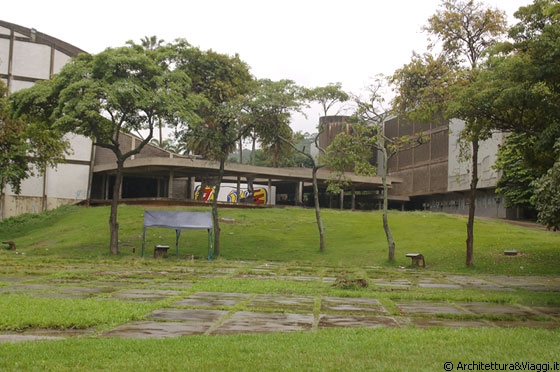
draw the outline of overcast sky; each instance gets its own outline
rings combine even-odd
[[[94,1],[60,0],[22,0],[18,1],[4,1],[0,9],[0,19],[39,31],[62,40],[91,53],[97,53],[108,47],[123,46],[128,39],[138,42],[144,37],[154,35],[168,42],[182,38],[203,49],[212,49],[220,53],[237,54],[251,67],[252,74],[257,78],[268,78],[273,80],[290,79],[308,88],[341,82],[345,91],[357,94],[378,74],[390,74],[410,61],[412,51],[425,52],[427,37],[420,29],[437,10],[441,0],[207,0],[161,0],[157,1],[99,0]],[[515,21],[513,14],[519,7],[530,4],[533,0],[482,0],[482,2],[505,11],[511,23]],[[320,112],[316,107],[308,111],[308,119],[296,115],[291,126],[296,130],[314,132]]]

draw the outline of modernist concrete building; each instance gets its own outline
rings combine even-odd
[[[386,134],[392,137],[424,132],[431,139],[418,147],[398,154],[391,159],[389,166],[391,203],[394,208],[419,209],[457,213],[468,213],[467,197],[470,179],[469,164],[458,161],[458,135],[463,126],[462,121],[454,120],[423,124],[407,123],[395,117],[386,121],[384,128]],[[54,169],[46,169],[42,176],[32,177],[23,182],[21,195],[16,195],[8,186],[2,191],[0,201],[0,219],[28,212],[38,212],[55,208],[61,205],[89,200],[108,200],[112,194],[112,181],[116,166],[112,153],[92,145],[91,140],[82,136],[68,135],[73,151],[64,164],[60,164]],[[173,154],[151,145],[125,163],[125,176],[120,194],[122,198],[144,198],[183,201],[195,198],[195,186],[200,177],[217,174],[217,163]],[[37,81],[47,79],[59,71],[71,58],[84,51],[60,40],[32,29],[0,20],[0,77],[12,93],[31,86]],[[226,168],[226,181],[235,184],[250,178],[266,186],[267,204],[279,202],[302,204],[304,190],[310,190],[311,170],[303,168],[277,169],[230,164]],[[477,204],[476,212],[478,216],[509,217],[502,201],[494,192],[499,176],[493,168],[498,147],[503,141],[503,135],[497,135],[481,144]],[[375,208],[380,196],[381,181],[379,177],[359,177],[348,173],[352,183],[351,192],[340,198],[330,198],[329,206],[340,207],[341,202],[348,206]],[[346,116],[322,117],[319,122],[326,127],[319,140],[321,147],[325,148],[339,131],[346,130]],[[323,168],[319,173],[320,186],[323,191],[329,175]],[[122,142],[133,145],[136,140],[134,136],[123,135]],[[328,200],[323,193],[323,204]]]
[[[463,214],[468,214],[468,195],[470,188],[470,161],[460,161],[459,135],[464,126],[464,122],[460,120],[444,120],[428,123],[409,123],[397,117],[392,117],[384,123],[385,135],[391,138],[422,133],[429,139],[419,146],[399,153],[391,158],[388,165],[388,174],[401,180],[390,189],[390,197],[393,207],[411,210],[427,210]],[[492,138],[480,144],[478,169],[479,173],[476,202],[476,216],[516,218],[515,214],[505,208],[503,199],[494,192],[500,176],[492,167],[496,160],[498,148],[504,141],[504,134],[494,134]],[[321,119],[326,128],[320,139],[321,146],[326,147],[337,133],[347,129],[347,116],[335,116]]]
[[[68,156],[65,163],[60,165],[55,169],[46,169],[42,176],[28,178],[21,184],[21,194],[17,196],[9,186],[1,190],[0,207],[0,219],[29,212],[40,212],[48,209],[52,209],[64,204],[80,202],[88,198],[89,182],[92,157],[92,141],[82,136],[68,135],[73,153]],[[8,88],[9,94],[31,86],[37,81],[48,79],[62,68],[70,59],[83,51],[80,49],[62,41],[34,30],[0,20],[0,78]]]
[[[56,208],[61,205],[86,201],[106,201],[112,197],[112,187],[116,166],[114,155],[105,149],[94,146],[91,140],[82,136],[68,135],[73,153],[54,169],[46,169],[41,176],[28,178],[22,184],[20,196],[8,187],[1,191],[0,206],[0,219],[31,212],[35,213]],[[197,181],[204,176],[215,176],[219,168],[216,163],[191,157],[181,156],[148,144],[143,151],[125,162],[123,185],[120,194],[122,199],[138,199],[173,202],[187,201],[194,198]],[[11,93],[32,86],[35,82],[51,78],[73,57],[85,51],[60,40],[32,29],[0,20],[0,77]],[[302,203],[304,188],[311,189],[311,168],[279,169],[232,164],[226,166],[226,182],[238,184],[248,178],[267,186],[258,194],[261,202],[266,193],[266,204],[274,204],[279,201]],[[349,174],[355,189],[374,189],[382,187],[380,177],[360,177]],[[133,146],[138,139],[131,135],[122,134],[121,144]],[[324,169],[318,176],[322,190],[329,175]],[[240,201],[239,190],[231,200]],[[389,179],[392,184],[398,179]]]

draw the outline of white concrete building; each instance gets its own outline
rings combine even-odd
[[[24,213],[35,213],[56,208],[60,205],[79,202],[87,199],[89,186],[92,155],[92,141],[84,136],[68,135],[72,150],[65,163],[59,165],[55,168],[46,169],[43,175],[28,178],[21,184],[21,193],[17,196],[8,185],[2,191],[0,199],[0,219],[18,215]],[[48,79],[58,72],[70,59],[83,51],[76,47],[57,39],[34,30],[0,20],[0,77],[10,93],[32,86],[37,81]]]

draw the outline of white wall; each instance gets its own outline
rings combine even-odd
[[[13,52],[12,75],[41,79],[50,79],[51,46],[28,42],[18,41],[14,43]]]
[[[464,129],[464,121],[456,119],[452,119],[449,123],[448,176],[448,191],[462,191],[470,189],[471,175],[471,161],[472,147],[468,145],[465,152],[466,156],[461,157],[461,148],[459,139],[461,131]],[[478,156],[478,178],[479,176],[478,188],[495,187],[499,179],[499,173],[491,168],[495,163],[499,146],[503,143],[504,133],[496,133],[489,140],[481,141]]]
[[[9,45],[10,41],[7,39],[0,39],[0,73],[3,74],[7,74],[8,72],[9,50]]]
[[[37,213],[47,209],[52,209],[64,204],[74,203],[87,199],[88,193],[92,150],[92,141],[86,137],[70,134],[65,137],[70,141],[71,152],[66,158],[66,163],[60,164],[56,167],[47,169],[44,175],[37,173],[33,176],[26,179],[22,182],[20,195],[16,195],[8,185],[4,190],[3,200],[0,200],[0,219],[25,213]],[[52,73],[57,73],[72,58],[66,54],[48,45],[32,42],[28,36],[16,33],[16,38],[13,45],[12,66],[12,79],[10,85],[10,93],[33,86],[33,79],[41,80],[49,79]],[[7,74],[8,70],[10,54],[10,39],[0,39],[0,73]],[[0,27],[0,35],[10,35],[11,31],[4,27]],[[17,79],[22,76],[26,79]]]

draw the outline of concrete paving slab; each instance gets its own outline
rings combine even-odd
[[[248,275],[260,276],[265,277],[272,277],[276,276],[276,272],[270,269],[269,269],[254,268],[250,270]]]
[[[137,301],[157,301],[173,296],[177,295],[181,293],[180,291],[166,290],[160,290],[138,289],[132,289],[114,293],[112,297],[124,300]]]
[[[524,316],[532,316],[536,315],[536,313],[527,309],[521,308],[513,305],[482,302],[459,302],[461,303],[456,303],[456,305],[472,313],[479,315],[494,315],[517,316],[519,317]]]
[[[462,314],[466,315],[471,313],[463,309],[457,307],[452,304],[444,302],[433,301],[413,300],[395,300],[396,304],[402,314],[430,314],[434,315],[439,314]]]
[[[9,342],[11,343],[31,341],[48,340],[64,340],[64,337],[53,336],[31,335],[25,335],[7,334],[1,335],[0,333],[0,343],[5,343]]]
[[[178,321],[187,322],[194,322],[208,324],[212,324],[229,313],[227,311],[217,310],[202,310],[184,309],[164,308],[153,311],[149,316],[149,318],[156,320]]]
[[[295,310],[303,312],[310,311],[312,312],[315,304],[315,298],[306,296],[290,296],[276,295],[258,294],[248,302],[247,307],[251,308],[270,309],[274,309]]]
[[[409,280],[403,279],[374,279],[370,280],[377,286],[379,287],[383,287],[397,289],[409,289],[412,285],[412,284]]]
[[[559,319],[560,321],[560,306],[533,306],[532,308],[535,312],[549,316],[551,316]]]
[[[107,289],[96,287],[79,287],[75,286],[71,287],[53,285],[25,284],[17,284],[10,286],[0,287],[0,293],[23,293],[30,294],[36,297],[51,298],[73,298],[80,299],[92,297],[100,293],[108,293]]]
[[[319,281],[320,279],[319,277],[315,276],[307,276],[299,275],[295,275],[293,276],[278,276],[278,279],[286,280],[290,280],[303,282],[314,281]]]
[[[480,320],[468,320],[446,319],[440,319],[417,317],[411,317],[410,320],[410,324],[420,328],[443,327],[459,328],[468,327],[492,327],[494,324]]]
[[[168,282],[166,283],[162,283],[158,285],[158,287],[171,288],[188,289],[192,287],[192,283],[188,282]]]
[[[41,292],[50,291],[55,287],[51,285],[35,284],[17,284],[1,287],[0,288],[0,293],[37,293]]]
[[[212,331],[212,334],[252,333],[284,332],[288,332],[310,330],[312,327],[314,318],[312,314],[276,313],[269,313],[242,311],[237,312],[218,327]]]
[[[422,288],[448,289],[461,289],[462,287],[461,285],[454,283],[451,282],[447,280],[427,278],[423,279],[418,280],[418,286]]]
[[[188,298],[175,302],[174,305],[179,306],[190,306],[207,307],[230,306],[234,306],[241,302],[245,301],[252,296],[249,294],[235,293],[213,292],[198,292],[191,295]]]
[[[30,280],[30,278],[26,276],[3,276],[0,280],[0,282],[15,283],[24,282]],[[33,278],[36,279],[38,278]]]
[[[334,315],[320,315],[318,325],[319,328],[328,328],[351,327],[365,327],[369,328],[388,327],[399,327],[399,323],[393,317],[381,316],[362,316],[356,315],[352,316]]]
[[[267,268],[278,269],[284,267],[284,265],[283,263],[273,262],[265,262],[255,267],[258,268]]]
[[[528,290],[533,291],[560,291],[560,278],[552,277],[519,276],[515,277],[507,276],[484,276],[490,280],[500,284],[504,286]]]
[[[358,312],[377,313],[387,313],[387,311],[378,300],[366,298],[353,298],[331,297],[323,297],[321,300],[321,311],[338,312],[350,312],[354,313]]]
[[[147,321],[143,321],[139,322],[135,322],[122,325],[103,334],[103,337],[137,338],[165,338],[201,334],[205,333],[210,327],[212,323],[180,322],[169,322]]]
[[[460,285],[465,288],[475,288],[485,290],[507,291],[511,291],[514,289],[490,281],[475,277],[454,275],[450,275],[446,277],[450,281]]]
[[[443,289],[460,289],[463,288],[459,285],[455,284],[435,283],[419,283],[418,286],[422,288],[426,288]]]

